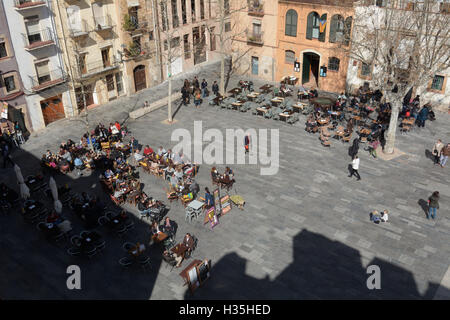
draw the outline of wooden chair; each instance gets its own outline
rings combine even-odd
[[[342,137],[342,141],[345,142],[349,142],[351,139],[351,134],[347,135],[346,135]]]
[[[400,129],[401,134],[406,134],[411,130],[411,126],[407,125],[403,125]]]

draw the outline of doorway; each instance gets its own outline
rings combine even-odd
[[[146,88],[146,79],[145,66],[143,65],[139,65],[133,70],[134,76],[135,90],[136,92]]]
[[[309,52],[303,54],[303,59],[302,80],[302,84],[309,83],[309,82],[313,83],[317,86],[318,86],[319,74],[320,56],[314,53]]]
[[[60,95],[41,101],[40,103],[43,116],[45,125],[47,125],[52,122],[56,121],[60,119],[65,118],[64,105],[63,107],[62,96]]]

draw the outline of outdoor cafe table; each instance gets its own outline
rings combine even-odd
[[[162,232],[158,232],[157,234],[152,235],[152,238],[155,243],[158,243],[164,241],[166,238],[167,240],[168,235],[166,233]]]
[[[359,116],[355,116],[351,118],[357,122],[357,123],[358,125],[361,120],[361,117]]]
[[[329,120],[326,118],[321,118],[317,120],[318,124],[320,125],[324,125],[329,123]]]
[[[298,103],[293,105],[292,106],[292,107],[294,111],[299,113],[299,112],[303,111],[303,110],[306,106],[306,104],[302,103]]]
[[[298,80],[298,78],[294,76],[285,76],[284,78],[283,76],[282,82],[284,81],[286,84],[291,85],[295,85]]]
[[[261,94],[257,92],[253,92],[249,94],[248,93],[247,98],[250,98],[248,99],[252,100],[256,98]]]
[[[257,107],[259,108],[256,108],[257,114],[260,115],[264,115],[269,109],[261,107]]]
[[[235,110],[239,110],[242,105],[242,103],[240,102],[233,102],[232,105],[232,109]]]
[[[230,93],[234,98],[235,96],[235,95],[240,93],[242,89],[240,88],[234,88],[229,91],[227,92]]]
[[[264,93],[268,93],[272,90],[271,89],[273,86],[269,84],[266,84],[262,86],[261,85],[260,90]]]
[[[181,244],[178,244],[172,248],[170,250],[175,254],[179,256],[185,257],[184,256],[185,254],[188,249],[188,247],[183,243],[179,243]]]
[[[411,117],[412,118],[404,119],[402,120],[402,124],[411,125],[413,125],[415,121],[415,118]]]
[[[34,177],[33,175],[27,182],[26,180],[26,184],[29,188],[31,192],[35,192],[36,191],[43,187],[45,184],[43,178]]]
[[[292,114],[280,113],[279,116],[280,116],[280,120],[286,122],[289,117],[291,117]]]
[[[271,99],[272,104],[274,104],[276,106],[284,101],[284,98],[280,97],[276,97],[276,98]]]

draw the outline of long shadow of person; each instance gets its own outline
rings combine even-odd
[[[434,154],[429,150],[427,149],[426,148],[425,153],[426,158],[427,158],[433,161],[434,162],[435,162],[435,158]]]
[[[427,217],[428,215],[428,202],[423,199],[420,199],[418,202],[419,206],[420,205],[424,212]]]

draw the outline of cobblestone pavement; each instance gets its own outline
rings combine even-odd
[[[120,245],[126,241],[148,241],[149,225],[139,220],[136,209],[126,205],[127,210],[136,214],[136,230],[121,240],[101,229],[107,240],[107,247],[103,255],[89,260],[69,257],[65,252],[69,243],[51,244],[40,237],[35,227],[25,224],[17,211],[0,217],[0,274],[0,298],[7,299],[229,299],[411,298],[416,299],[449,298],[449,290],[443,286],[437,291],[440,283],[448,282],[450,226],[449,212],[450,202],[449,168],[436,167],[426,156],[426,149],[431,150],[436,139],[450,140],[450,115],[438,113],[436,122],[427,122],[426,128],[416,129],[407,135],[398,134],[397,147],[406,154],[389,162],[372,158],[360,147],[360,167],[361,181],[348,177],[348,146],[333,140],[331,148],[324,148],[316,135],[310,135],[304,131],[305,116],[300,116],[300,122],[290,125],[244,113],[210,107],[204,102],[200,109],[181,107],[175,115],[176,123],[171,126],[163,123],[168,113],[164,108],[136,120],[127,120],[128,128],[141,144],[170,147],[176,143],[170,141],[172,130],[183,127],[192,133],[194,121],[203,121],[203,130],[216,127],[224,133],[227,128],[279,129],[280,170],[275,176],[260,176],[259,165],[233,165],[237,181],[233,190],[245,198],[246,204],[244,211],[233,208],[213,230],[199,221],[188,224],[184,218],[184,210],[180,204],[172,204],[168,215],[178,223],[177,241],[187,232],[197,236],[200,242],[193,258],[212,260],[211,279],[192,296],[187,293],[177,269],[172,270],[162,263],[157,248],[151,247],[146,250],[152,261],[151,271],[143,271],[137,267],[122,271],[117,262],[124,254]],[[37,159],[48,149],[55,151],[60,142],[69,138],[80,139],[84,125],[66,119],[50,125],[46,130],[35,135],[13,156],[25,175],[36,172]],[[127,112],[147,100],[151,101],[165,95],[164,85],[146,90],[137,96],[121,99],[93,110],[90,114],[91,123],[126,119]],[[57,183],[69,182],[76,191],[89,190],[102,194],[96,175],[79,177],[56,176]],[[140,172],[146,194],[165,200],[164,183],[160,179]],[[421,204],[436,189],[442,194],[437,220],[427,220]],[[82,291],[66,289],[66,267],[72,264],[80,265],[82,272]],[[381,267],[381,290],[369,291],[366,286],[367,267],[374,264]],[[369,222],[369,212],[374,209],[391,211],[389,222],[378,225]],[[202,165],[197,179],[203,191],[205,186],[212,188],[209,173],[211,166]],[[0,169],[1,180],[16,186],[13,169]],[[66,214],[73,222],[78,232],[82,230],[81,222],[68,210]]]

